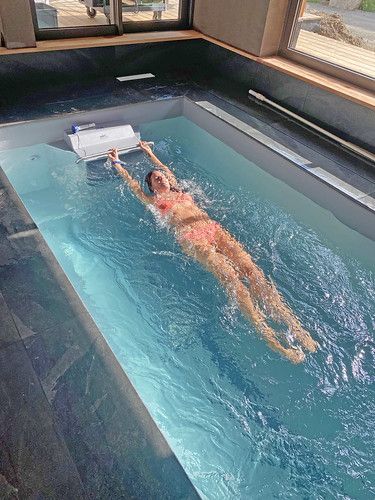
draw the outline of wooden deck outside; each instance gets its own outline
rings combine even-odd
[[[46,3],[57,10],[58,23],[58,27],[70,27],[103,25],[108,24],[107,18],[103,13],[103,9],[97,8],[97,14],[94,18],[90,18],[87,14],[85,5],[78,0],[47,0]],[[136,7],[134,7],[134,12],[129,12],[123,13],[123,21],[130,22],[149,21],[153,19],[153,12],[136,12]],[[168,0],[167,5],[167,10],[162,13],[162,20],[177,20],[179,17],[179,0]],[[130,6],[134,3],[132,0],[126,0],[126,4]]]
[[[304,53],[335,64],[365,75],[375,78],[375,52],[359,47],[331,39],[310,31],[301,30],[296,43],[295,49]]]

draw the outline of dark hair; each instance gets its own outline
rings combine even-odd
[[[155,192],[154,191],[152,188],[151,176],[152,176],[153,171],[152,171],[148,172],[148,173],[145,178],[145,181],[151,193]]]
[[[145,178],[145,181],[151,193],[154,193],[154,191],[152,187],[151,177],[154,171],[153,169],[152,171],[148,172],[148,173]],[[170,190],[173,192],[180,192],[181,190],[176,187],[170,186]]]

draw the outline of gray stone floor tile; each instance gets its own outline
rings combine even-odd
[[[56,432],[54,418],[43,391],[35,374],[22,342],[16,342],[0,350],[0,401],[0,442],[5,444],[12,468],[5,462],[0,461],[0,474],[7,479],[12,487],[17,489],[19,498],[46,498],[77,499],[84,498],[84,491],[76,468],[61,436]]]
[[[93,349],[81,358],[72,367],[57,383],[53,403],[54,409],[62,432],[79,471],[88,494],[102,498],[122,498],[127,492],[131,498],[138,493],[132,486],[133,482],[142,480],[142,475],[147,472],[147,467],[139,467],[138,459],[140,455],[139,444],[142,440],[142,436],[137,435],[138,446],[133,450],[133,437],[134,417],[130,414],[122,415],[114,413],[119,403],[113,401],[113,388],[109,386],[114,380],[105,372],[101,363]],[[142,498],[157,497],[149,494],[153,489],[152,480],[140,486],[139,492],[149,493],[139,496]],[[115,437],[114,442],[108,442],[107,431]]]
[[[12,247],[11,243],[8,239],[8,232],[5,226],[1,223],[0,219],[0,267],[16,262],[17,258],[17,255],[14,248]]]
[[[56,385],[58,381],[87,351],[93,341],[87,335],[79,321],[74,318],[58,324],[36,332],[24,339],[25,346],[35,370],[41,380],[48,399],[52,403],[55,393]]]
[[[38,254],[40,250],[40,246],[44,244],[44,240],[37,229],[31,229],[22,231],[6,236],[7,242],[16,258],[18,261]]]
[[[18,209],[14,201],[15,200],[10,199],[7,190],[3,188],[2,190],[0,187],[0,222],[9,234],[18,233],[16,232],[32,229],[36,227],[34,223],[30,217],[24,212],[21,213]],[[0,173],[0,180],[1,178],[1,171]]]
[[[6,471],[7,476],[3,475],[0,471],[0,498],[3,500],[20,500],[18,489],[13,485],[17,484],[17,481],[13,467],[13,465],[10,460],[9,451],[5,444],[6,443],[0,443],[0,470]]]
[[[60,287],[56,281],[44,258],[39,255],[21,260],[11,265],[0,267],[0,280],[2,288],[2,292],[9,309],[14,317],[16,317],[29,329],[35,332],[43,332],[48,329],[50,330],[72,318],[73,313]]]
[[[121,374],[118,378],[112,369],[117,363],[110,352],[98,354],[97,345],[93,345],[90,351],[86,352],[58,382],[53,404],[60,428],[89,494],[99,493],[98,498],[123,498],[125,492],[132,498],[196,498],[189,482],[181,472],[180,466],[172,452],[160,438],[159,432],[151,423],[151,419],[140,403],[134,391],[124,376],[120,367]]]
[[[0,349],[12,342],[18,341],[21,339],[19,334],[12,316],[0,291]]]

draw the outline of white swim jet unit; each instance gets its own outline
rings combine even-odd
[[[124,154],[139,150],[140,134],[134,131],[131,125],[127,124],[112,126],[96,126],[94,123],[79,125],[73,125],[71,129],[64,132],[64,139],[69,146],[80,158],[76,161],[90,161],[106,157],[110,149],[117,148],[120,154]],[[153,145],[153,143],[148,144]]]

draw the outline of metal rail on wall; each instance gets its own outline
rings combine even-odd
[[[262,103],[266,104],[277,110],[282,113],[287,115],[303,124],[305,126],[316,131],[353,152],[375,163],[375,155],[369,151],[341,138],[308,120],[304,118],[282,106],[267,98],[262,94],[250,89],[249,92],[249,98],[251,97]]]

